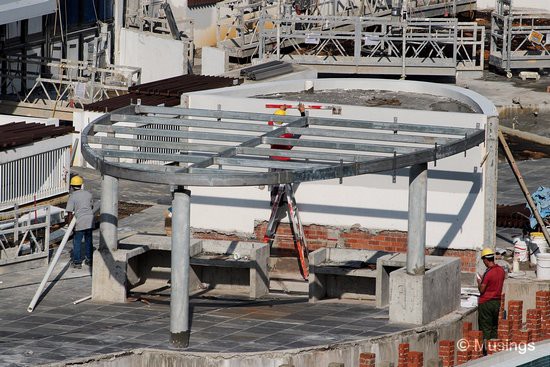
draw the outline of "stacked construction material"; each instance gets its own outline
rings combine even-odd
[[[280,61],[271,61],[268,62],[246,68],[245,68],[240,71],[240,75],[247,79],[254,80],[261,80],[269,78],[275,76],[286,74],[292,72],[293,69],[291,64]]]

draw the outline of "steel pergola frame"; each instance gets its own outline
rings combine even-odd
[[[103,116],[91,123],[82,133],[82,152],[86,160],[105,175],[136,181],[181,186],[240,186],[269,185],[341,178],[371,173],[392,171],[409,166],[431,162],[463,152],[483,142],[486,134],[482,128],[465,128],[436,125],[414,124],[398,121],[388,122],[334,118],[288,116],[277,116],[277,120],[283,121],[288,125],[274,129],[266,123],[274,118],[272,114],[135,105]],[[290,145],[293,150],[275,149],[271,145]],[[284,133],[300,135],[300,139],[279,137]],[[291,158],[287,161],[273,160],[275,156]]]

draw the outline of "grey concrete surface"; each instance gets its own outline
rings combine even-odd
[[[60,263],[54,274],[61,277],[53,285],[32,314],[27,313],[26,308],[45,270],[41,268],[0,277],[0,361],[0,366],[28,366],[138,348],[148,348],[167,349],[169,334],[169,299],[166,292],[152,297],[147,301],[105,304],[88,301],[75,305],[71,302],[91,294],[90,270],[86,267],[77,270]],[[191,335],[189,351],[216,352],[244,352],[278,350],[336,343],[344,341],[359,340],[403,330],[408,326],[388,323],[387,310],[379,310],[367,305],[339,303],[327,303],[309,304],[306,297],[296,298],[286,297],[255,302],[234,300],[206,299],[195,297],[191,299]]]
[[[413,275],[406,272],[405,267],[392,272],[389,277],[390,286],[389,307],[390,321],[411,323],[417,325],[424,325],[440,318],[460,308],[460,260],[456,258],[440,257],[443,261],[435,267],[431,267],[422,275]]]

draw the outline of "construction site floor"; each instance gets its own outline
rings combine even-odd
[[[90,295],[91,289],[90,268],[74,269],[68,266],[68,255],[64,257],[54,272],[56,279],[33,313],[26,312],[28,305],[44,273],[45,268],[0,276],[0,366],[32,366],[139,348],[169,349],[170,306],[168,297],[159,296],[120,304],[99,304],[87,301],[74,305],[74,301]],[[309,347],[362,339],[396,332],[410,328],[406,325],[389,324],[387,310],[380,310],[368,305],[349,302],[322,302],[310,305],[305,297],[283,296],[258,301],[193,297],[190,302],[190,317],[191,333],[189,351],[218,352],[244,352],[267,351]]]

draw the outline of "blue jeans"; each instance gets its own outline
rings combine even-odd
[[[92,240],[92,228],[84,230],[74,232],[73,243],[73,263],[78,264],[82,263],[81,253],[81,249],[82,239],[84,236],[85,252],[86,260],[92,261],[92,253],[93,249]]]

